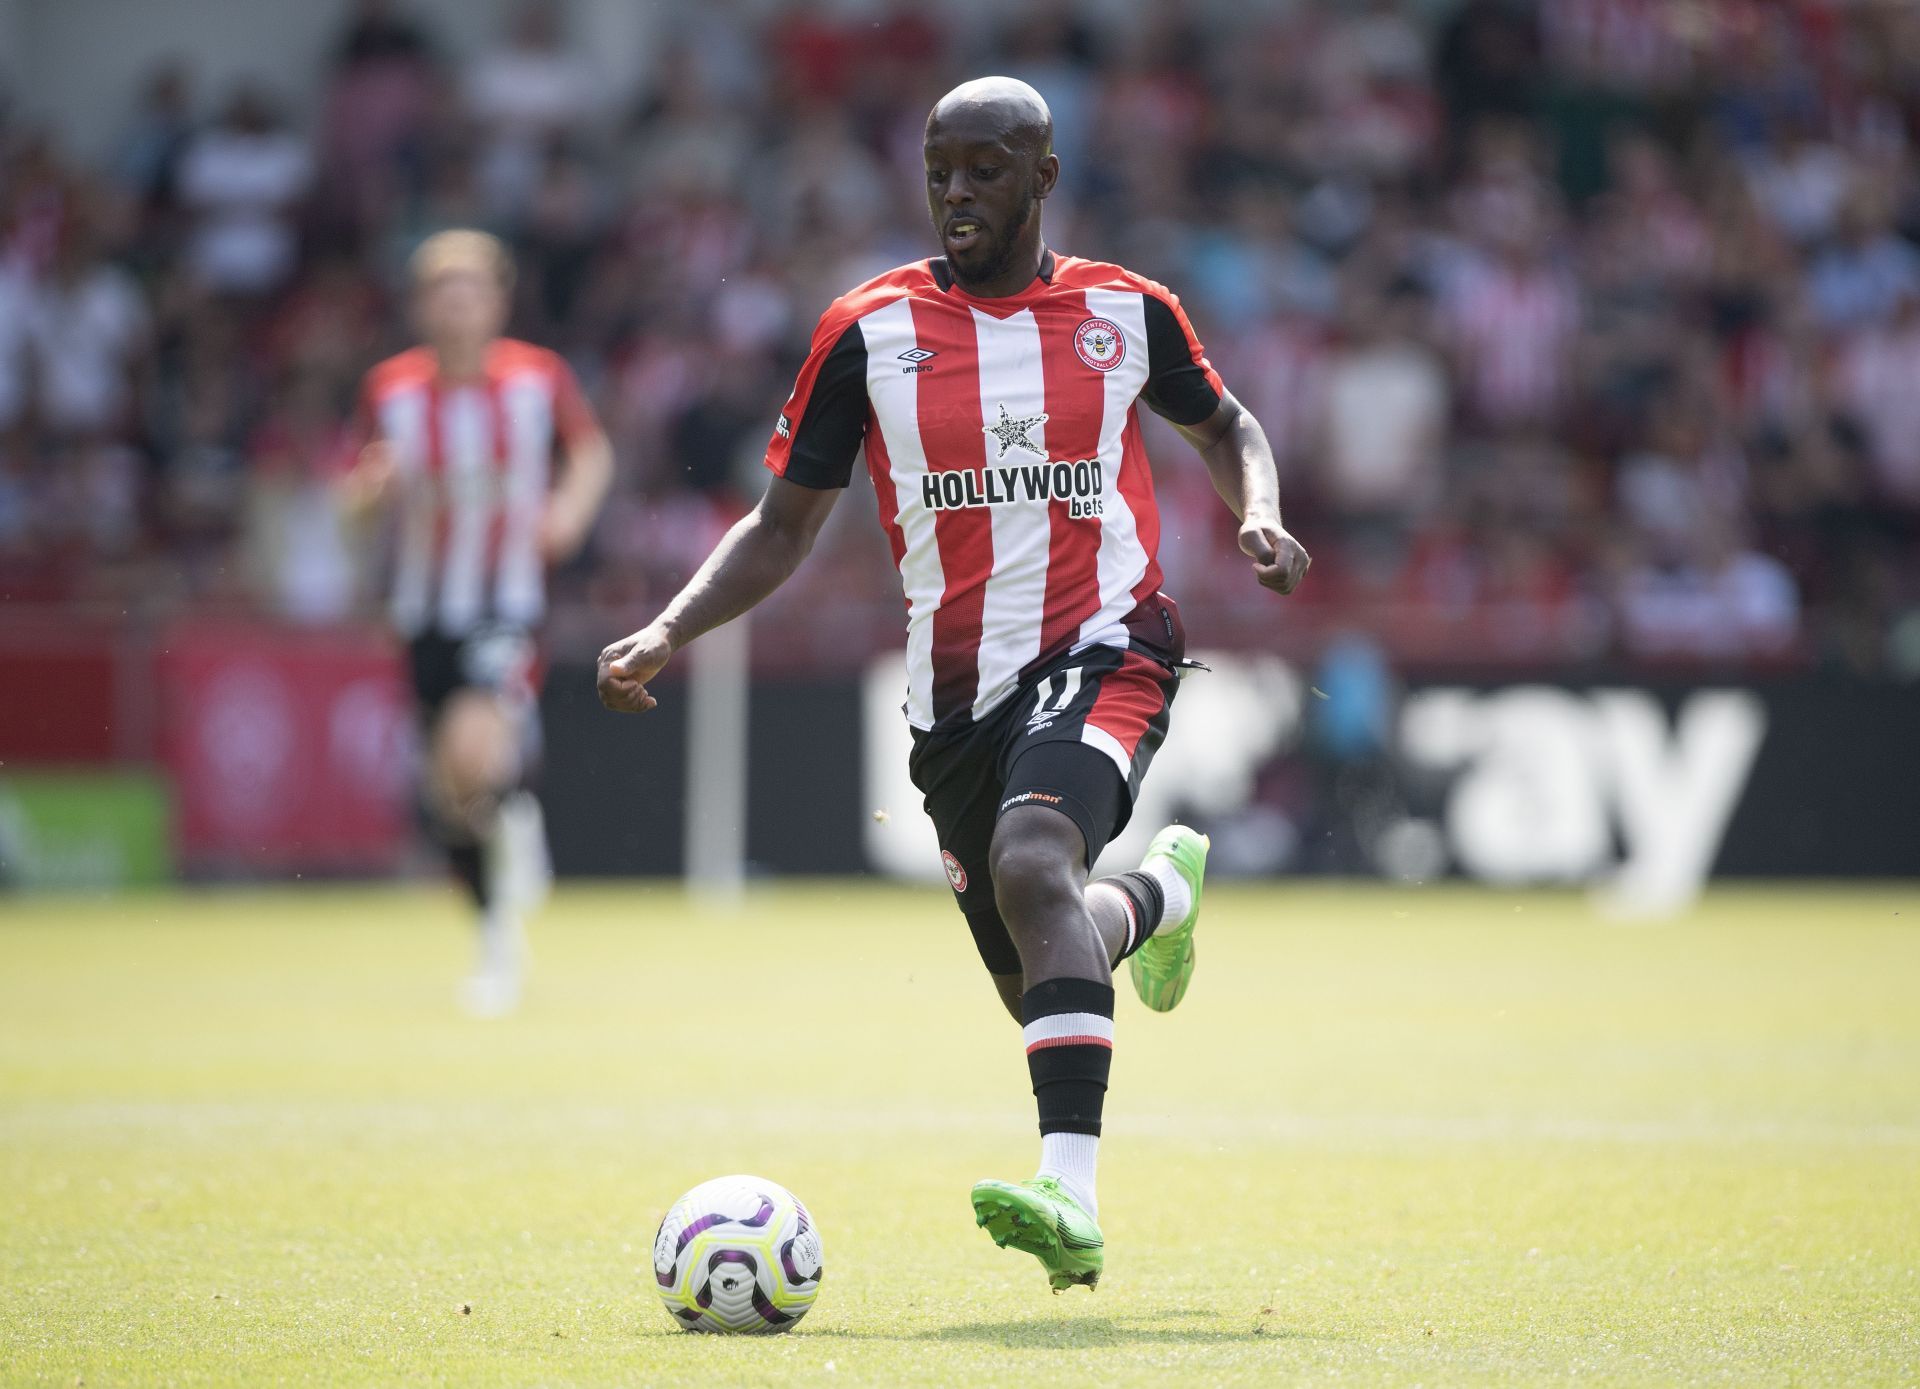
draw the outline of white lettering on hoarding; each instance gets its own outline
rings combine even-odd
[[[1625,915],[1656,915],[1679,909],[1692,899],[1705,881],[1764,736],[1765,710],[1755,695],[1739,690],[1697,691],[1682,706],[1671,732],[1658,700],[1641,690],[1611,689],[1579,693],[1548,686],[1525,686],[1485,693],[1453,688],[1426,689],[1410,696],[1402,712],[1401,741],[1407,756],[1438,769],[1461,768],[1449,792],[1443,817],[1450,849],[1469,874],[1497,883],[1592,882],[1602,887],[1601,905]],[[1623,853],[1611,863],[1616,824]]]

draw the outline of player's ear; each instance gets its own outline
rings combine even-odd
[[[1060,169],[1060,163],[1056,155],[1048,153],[1036,162],[1034,173],[1035,185],[1035,196],[1040,199],[1046,199],[1057,185]]]

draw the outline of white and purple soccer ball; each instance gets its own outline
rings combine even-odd
[[[790,1330],[814,1303],[823,1273],[821,1237],[804,1205],[786,1188],[757,1176],[735,1175],[706,1181],[684,1194],[665,1214],[656,1237],[653,1262],[657,1291],[675,1324],[692,1331],[743,1334],[765,1334]]]

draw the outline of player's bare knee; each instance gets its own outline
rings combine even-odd
[[[479,789],[497,781],[510,756],[509,733],[506,721],[492,696],[473,691],[450,700],[434,734],[435,763],[449,783],[465,788]]]
[[[1051,917],[1061,904],[1076,901],[1081,888],[1081,835],[1073,822],[1051,810],[1023,807],[1010,812],[1000,819],[990,850],[989,863],[997,905],[1010,930],[1018,934],[1022,924]]]
[[[496,795],[508,777],[513,757],[509,724],[492,695],[472,690],[450,700],[435,728],[432,744],[432,779],[446,812],[463,818],[475,804]]]

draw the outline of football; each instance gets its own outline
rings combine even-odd
[[[661,1300],[676,1324],[690,1331],[742,1334],[763,1334],[790,1330],[813,1305],[824,1272],[820,1234],[804,1204],[783,1186],[756,1176],[736,1175],[712,1179],[691,1189],[672,1206],[661,1221],[654,1246],[654,1275]]]

